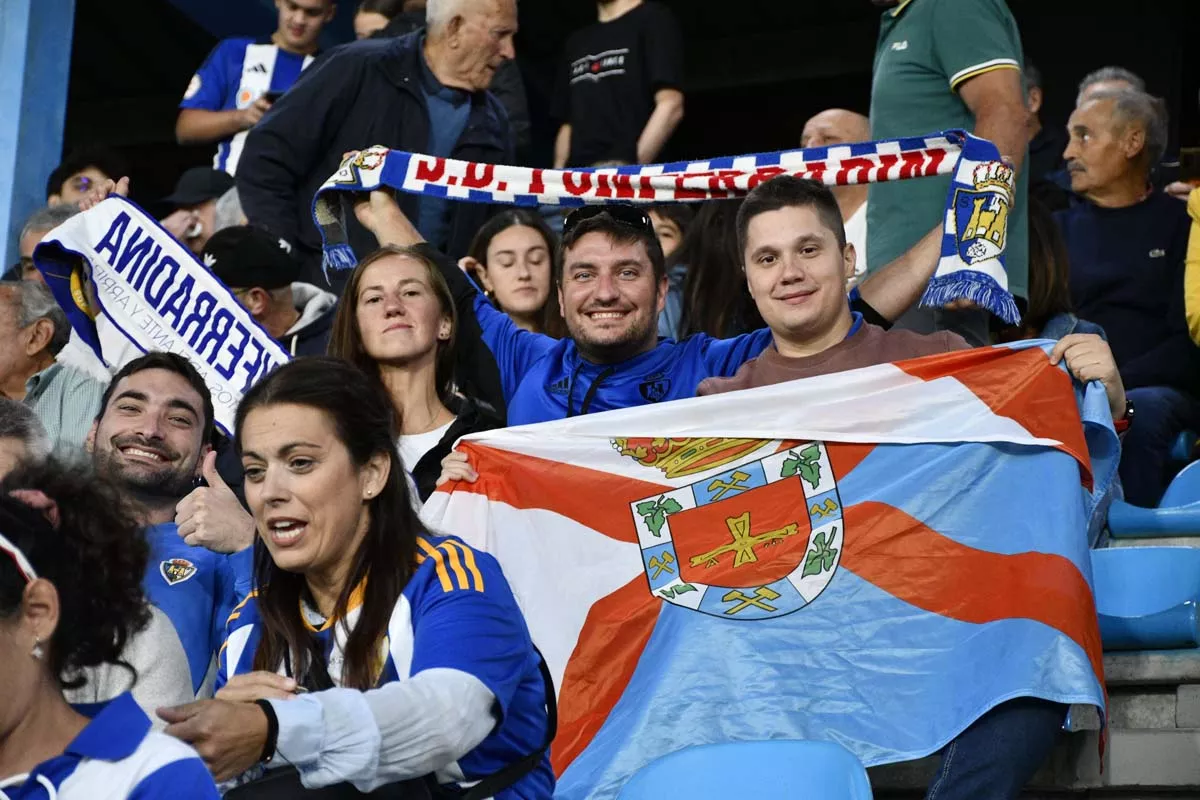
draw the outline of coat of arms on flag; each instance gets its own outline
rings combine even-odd
[[[560,723],[551,754],[563,800],[615,798],[632,773],[657,757],[694,744],[778,738],[825,739],[846,745],[867,765],[911,760],[939,750],[995,705],[1020,696],[1104,707],[1103,668],[1086,536],[1090,515],[1115,474],[1118,449],[1104,390],[1089,386],[1079,406],[1070,378],[1046,358],[1046,342],[956,352],[738,392],[475,434],[458,443],[480,475],[477,482],[446,484],[430,498],[422,515],[432,528],[460,536],[497,557],[556,682]]]
[[[829,583],[836,570],[845,534],[835,477],[823,444],[812,442],[774,452],[757,439],[680,439],[654,440],[614,439],[614,447],[645,466],[658,466],[668,478],[729,464],[758,448],[769,454],[679,488],[630,503],[651,594],[679,606],[730,619],[761,619],[793,613],[815,599]]]

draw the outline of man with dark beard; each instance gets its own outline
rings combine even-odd
[[[129,362],[116,374],[104,395],[99,413],[85,442],[97,472],[119,484],[145,528],[151,553],[144,582],[145,595],[170,618],[190,668],[193,692],[201,693],[222,640],[225,624],[237,603],[250,592],[251,549],[229,556],[185,543],[175,523],[176,507],[202,476],[207,455],[211,450],[214,427],[212,398],[202,377],[186,359],[173,353],[154,352]]]

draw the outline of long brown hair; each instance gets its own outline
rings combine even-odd
[[[394,405],[378,383],[341,358],[307,356],[284,365],[253,386],[241,402],[236,415],[237,449],[241,454],[245,419],[252,410],[282,404],[293,404],[320,410],[332,423],[338,439],[348,450],[352,463],[361,469],[375,454],[387,454],[390,467],[383,490],[367,502],[368,529],[355,553],[346,585],[341,589],[331,618],[344,627],[350,596],[367,577],[359,619],[346,638],[342,686],[364,690],[375,687],[379,676],[379,650],[396,603],[415,568],[416,538],[426,532],[411,504],[403,468],[395,446],[396,434]],[[262,621],[262,636],[254,656],[254,669],[274,672],[290,660],[292,676],[303,685],[313,674],[313,662],[325,658],[317,640],[305,626],[300,610],[301,601],[313,602],[304,575],[278,569],[259,535],[254,546],[257,605]]]
[[[558,239],[540,214],[524,209],[517,208],[503,211],[493,216],[479,228],[469,247],[468,255],[487,269],[487,252],[493,238],[509,228],[521,226],[533,229],[541,236],[548,251],[550,260],[550,283],[548,297],[537,318],[538,332],[558,339],[565,338],[568,334],[558,301],[559,269]],[[493,297],[489,299],[500,308]]]
[[[1029,238],[1028,305],[1020,324],[1001,330],[996,339],[1002,342],[1038,337],[1050,319],[1060,314],[1073,311],[1069,282],[1069,259],[1065,242],[1049,209],[1035,198],[1030,198],[1028,209]]]
[[[682,313],[679,325],[679,338],[702,332],[720,338],[728,338],[765,326],[747,287],[738,235],[738,213],[743,200],[721,200],[704,203],[680,244],[668,261],[668,270],[680,263],[688,268],[682,290]]]
[[[363,274],[370,265],[387,257],[400,256],[415,260],[424,266],[429,283],[438,301],[441,313],[451,319],[451,331],[448,339],[437,343],[435,383],[439,398],[444,405],[454,401],[455,342],[458,324],[456,309],[452,293],[436,264],[417,248],[386,245],[367,256],[355,268],[348,281],[337,310],[327,351],[329,355],[350,361],[383,388],[378,362],[365,350],[357,315],[358,295]],[[399,430],[399,419],[394,420]]]

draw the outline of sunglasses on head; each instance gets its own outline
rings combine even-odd
[[[573,211],[564,220],[563,235],[569,235],[578,225],[586,220],[594,218],[602,214],[607,214],[617,222],[646,232],[653,235],[654,231],[653,224],[649,216],[638,207],[626,204],[584,206]]]

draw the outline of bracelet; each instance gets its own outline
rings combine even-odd
[[[263,711],[268,721],[268,733],[259,762],[265,764],[270,763],[276,752],[279,725],[277,716],[270,701],[263,699],[254,701]]]

